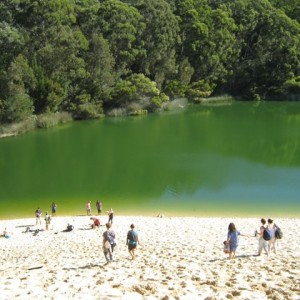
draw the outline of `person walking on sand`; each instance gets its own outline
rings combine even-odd
[[[268,256],[268,241],[264,240],[263,236],[265,228],[266,221],[263,217],[261,220],[260,232],[256,232],[256,236],[258,233],[259,238],[258,255],[259,257],[261,254],[263,249]]]
[[[99,216],[101,214],[102,208],[102,204],[100,200],[97,200],[96,205],[97,211]]]
[[[88,216],[92,215],[91,214],[91,203],[89,200],[86,205],[86,211]]]
[[[113,223],[114,212],[112,208],[108,211],[107,212],[109,217],[108,222],[109,223],[113,224],[111,223]]]
[[[229,242],[229,250],[230,248],[229,255],[229,259],[231,259],[235,258],[236,252],[237,246],[238,248],[238,237],[239,235],[243,236],[247,236],[242,234],[237,230],[234,223],[230,223],[228,227],[227,242],[228,244]]]
[[[51,221],[51,217],[48,213],[48,211],[47,211],[45,216],[46,230],[50,229],[49,228],[50,223]]]
[[[36,220],[36,225],[40,224],[41,226],[41,222],[42,210],[38,207],[35,212]]]
[[[107,229],[103,234],[103,239],[102,244],[103,252],[107,262],[108,263],[112,261],[113,261],[113,252],[116,245],[115,240],[115,235],[114,231],[110,229],[111,227],[111,223],[106,223],[106,229]]]
[[[137,244],[141,244],[140,243],[138,236],[138,232],[133,228],[135,228],[134,224],[131,224],[130,227],[130,229],[127,234],[126,244],[128,247],[129,254],[130,254],[132,259],[136,258],[135,257],[135,251],[137,247]]]
[[[51,206],[52,217],[54,217],[56,214],[57,209],[57,205],[53,202]]]
[[[268,252],[270,255],[270,251],[273,250],[275,254],[277,253],[276,249],[276,245],[275,230],[276,229],[274,225],[274,223],[272,219],[268,219],[267,223],[268,223],[267,227],[268,227],[270,231],[271,239],[269,240],[268,247]]]

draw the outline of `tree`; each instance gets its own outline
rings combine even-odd
[[[8,80],[8,94],[2,103],[2,114],[1,119],[5,122],[16,122],[21,121],[32,115],[33,111],[33,102],[28,93],[29,87],[35,85],[35,79],[32,70],[29,66],[27,60],[20,54],[12,63],[8,70],[7,74]]]
[[[109,41],[110,49],[116,63],[115,64],[116,71],[119,76],[123,76],[129,74],[134,61],[139,57],[144,57],[145,53],[143,47],[143,41],[141,37],[145,26],[142,17],[136,8],[118,0],[107,0],[101,2],[98,13],[98,27],[104,38]]]
[[[250,1],[236,1],[230,3],[230,8],[233,12],[233,16],[240,29],[238,36],[242,46],[240,58],[236,65],[234,72],[235,76],[230,84],[232,90],[235,94],[250,98],[256,97],[265,99],[279,96],[283,92],[278,89],[287,80],[299,75],[300,69],[300,57],[299,53],[300,45],[300,28],[297,23],[288,18],[282,11],[273,8],[268,1]]]
[[[152,111],[161,106],[162,102],[168,101],[170,99],[164,95],[157,87],[156,83],[152,81],[143,74],[133,74],[126,80],[122,80],[117,83],[111,94],[111,100],[114,104],[114,106],[121,107],[130,107],[134,103],[139,105],[134,106],[142,109],[146,109]]]
[[[204,80],[212,86],[224,84],[232,74],[234,65],[239,54],[240,48],[236,39],[237,27],[235,23],[230,10],[224,5],[215,6],[211,7],[208,0],[187,0],[185,1],[177,1],[178,14],[180,17],[180,22],[182,45],[179,51],[181,57],[187,57],[194,70],[192,81],[196,82]]]
[[[176,52],[175,49],[176,45],[179,41],[179,28],[178,19],[173,12],[171,7],[166,0],[145,0],[141,1],[125,1],[135,6],[143,17],[146,26],[144,31],[142,33],[142,39],[144,44],[145,54],[145,58],[141,56],[140,60],[135,63],[134,67],[134,71],[143,73],[157,83],[159,88],[163,87],[167,80],[172,78],[177,72]]]

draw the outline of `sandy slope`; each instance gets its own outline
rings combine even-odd
[[[56,217],[52,220],[49,231],[43,231],[34,237],[33,232],[23,233],[28,225],[32,230],[36,228],[34,219],[23,219],[0,221],[0,231],[7,227],[12,234],[11,238],[0,238],[0,299],[184,299],[300,299],[300,219],[285,219],[275,220],[284,232],[284,238],[279,242],[277,255],[256,257],[258,241],[254,236],[254,230],[259,227],[259,219],[192,218],[121,217],[116,215],[113,228],[117,236],[117,246],[114,263],[106,264],[101,247],[101,237],[104,230],[104,226],[97,230],[89,229],[90,219],[86,216],[76,217]],[[228,224],[233,221],[242,233],[248,234],[250,237],[241,237],[236,259],[230,261],[222,251],[222,243],[226,238]],[[136,260],[131,261],[125,244],[126,234],[131,223],[135,224],[143,245],[138,247]],[[73,232],[63,232],[69,222],[76,227]],[[102,223],[107,221],[107,216],[100,216]]]

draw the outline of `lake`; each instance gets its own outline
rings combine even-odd
[[[138,117],[116,118],[107,118],[102,120],[77,122],[46,130],[37,130],[20,136],[0,139],[0,218],[33,217],[36,208],[41,207],[43,211],[50,210],[52,201],[58,204],[58,215],[74,214],[78,215],[85,214],[85,203],[90,200],[92,204],[92,211],[96,211],[95,203],[99,198],[102,202],[104,211],[114,208],[116,215],[148,215],[209,216],[300,217],[300,102],[235,102],[230,105],[218,106],[191,105],[179,110]]]

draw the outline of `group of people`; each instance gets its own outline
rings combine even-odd
[[[42,211],[40,207],[39,207],[35,210],[36,224],[37,225],[41,225],[42,223],[41,224],[42,215]],[[47,229],[48,231],[51,220],[51,215],[46,210],[45,218],[44,218],[46,225],[46,231]],[[53,202],[51,206],[52,217],[54,217],[56,214],[57,209],[57,205]]]
[[[112,223],[108,222],[107,224],[106,222],[106,230],[103,234],[102,245],[104,255],[107,262],[108,263],[112,261],[113,261],[113,253],[116,246],[115,237],[116,239],[115,232],[110,228],[112,227]],[[135,229],[135,225],[131,223],[130,228],[130,229],[127,234],[126,239],[126,244],[128,248],[129,254],[131,255],[131,259],[135,259],[135,251],[137,247],[138,244],[140,244],[140,239],[139,241],[138,233]]]
[[[259,236],[258,255],[259,257],[264,249],[267,256],[273,250],[276,255],[276,240],[280,238],[282,234],[280,228],[276,225],[272,219],[268,219],[267,222],[263,217],[261,220],[261,225],[259,231],[255,230],[255,237]],[[250,236],[241,233],[236,227],[234,223],[229,223],[228,230],[227,239],[224,243],[224,252],[229,254],[229,259],[235,258],[236,252],[238,245],[238,236]]]
[[[88,216],[91,216],[92,214],[91,201],[88,201],[86,204],[86,212]],[[96,203],[96,207],[98,215],[100,215],[102,211],[102,202],[99,200],[97,200]]]

